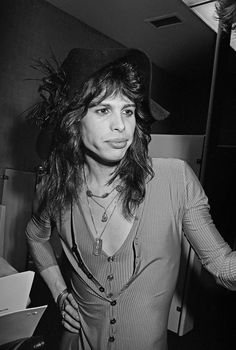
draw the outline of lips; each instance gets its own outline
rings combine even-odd
[[[107,142],[112,148],[119,149],[125,148],[127,145],[128,140],[123,138],[122,139],[120,138],[116,138],[114,139],[108,140]]]

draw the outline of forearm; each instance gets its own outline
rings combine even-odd
[[[45,269],[40,271],[40,274],[46,283],[50,290],[55,302],[57,301],[57,298],[60,293],[67,288],[66,284],[62,275],[60,269],[58,265],[53,265],[55,266],[51,266]]]
[[[217,282],[226,288],[233,291],[236,291],[236,251],[232,251],[225,255],[223,261],[221,265],[219,276],[217,278]]]
[[[230,247],[219,233],[212,221],[212,219],[207,208],[203,208],[200,210],[191,210],[188,214],[184,221],[185,225],[184,230],[187,237],[191,245],[199,257],[204,267],[213,275],[214,275],[218,283],[231,290],[236,290],[236,252],[232,251]]]
[[[66,285],[63,277],[59,267],[52,247],[50,241],[46,241],[42,242],[28,239],[28,243],[30,248],[31,255],[40,274],[48,286],[50,290],[55,301],[57,297],[66,287]]]
[[[53,250],[49,242],[47,241],[43,243],[35,242],[31,242],[33,253],[37,262],[41,266],[40,273],[50,290],[53,297],[55,301],[58,305],[60,311],[63,317],[63,324],[65,328],[72,332],[78,333],[80,326],[80,319],[78,309],[78,305],[74,298],[72,294],[68,292],[62,293],[67,287],[58,265],[56,264],[49,266],[45,268],[42,268],[42,256],[45,256],[48,261],[53,261],[55,258]],[[59,294],[61,296],[58,298]],[[50,258],[47,256],[50,255]]]

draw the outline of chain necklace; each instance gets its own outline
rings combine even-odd
[[[107,212],[109,208],[118,195],[118,193],[117,193],[106,207],[101,204],[94,199],[95,198],[90,197],[91,199],[92,200],[105,211],[103,213],[102,215],[101,220],[103,222],[107,222],[108,218],[108,216]],[[88,195],[87,198],[88,200]]]
[[[107,197],[117,188],[115,187],[109,192],[103,193],[105,194],[99,195],[93,194],[91,190],[88,188],[87,181],[86,183],[86,187],[87,187],[86,191],[86,195],[89,197],[93,198],[94,197],[98,198],[102,198],[102,199]]]
[[[118,185],[113,188],[110,192],[107,192],[101,195],[97,195],[92,192],[89,188],[87,182],[85,174],[84,167],[83,168],[83,176],[85,181],[86,189],[86,194],[87,196],[93,198],[91,197],[101,198],[102,198],[102,199],[107,197],[115,190],[117,190],[117,192],[121,192],[123,191],[123,187],[122,185]]]
[[[89,201],[88,196],[86,196],[89,210],[92,223],[97,237],[96,236],[95,241],[93,244],[93,255],[97,256],[101,255],[103,242],[102,237],[103,234],[108,225],[116,208],[118,200],[116,202],[109,217],[107,217],[106,223],[102,230],[100,234],[99,234],[97,230],[92,212],[92,210]],[[113,199],[112,201],[118,196],[116,195]]]
[[[87,181],[85,175],[84,169],[83,167],[83,172],[86,188],[86,193],[87,199],[88,201],[88,197],[92,199],[91,200],[104,210],[101,219],[102,222],[107,222],[108,218],[107,212],[109,208],[117,196],[119,192],[121,192],[123,188],[122,187],[121,185],[118,185],[111,190],[111,191],[104,194],[100,196],[98,195],[93,194],[91,190],[88,187]],[[105,198],[109,196],[114,190],[117,190],[118,193],[116,194],[107,206],[105,206],[100,203],[94,198],[93,197],[101,198]]]

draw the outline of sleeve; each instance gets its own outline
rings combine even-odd
[[[236,290],[236,252],[233,252],[228,244],[224,240],[216,228],[210,214],[208,200],[200,183],[193,171],[185,162],[184,164],[185,202],[183,220],[183,229],[187,239],[200,259],[202,264],[209,272],[215,276],[218,283],[231,290]]]
[[[57,261],[52,247],[50,243],[51,232],[52,228],[51,224],[51,220],[46,212],[39,213],[41,214],[36,213],[33,215],[26,228],[26,238],[29,246],[30,252],[34,260],[36,266],[39,271],[45,270],[47,268],[51,266],[57,265]]]

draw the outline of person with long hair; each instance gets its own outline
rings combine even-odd
[[[26,233],[31,253],[42,277],[46,282],[60,310],[63,329],[60,350],[95,349],[166,350],[168,316],[179,270],[182,235],[183,231],[205,268],[212,273],[221,284],[230,289],[236,289],[236,255],[222,238],[212,222],[207,198],[197,178],[186,162],[178,159],[150,159],[148,155],[148,144],[150,140],[150,128],[153,118],[150,102],[151,64],[147,54],[135,49],[73,49],[62,64],[53,69],[47,61],[45,66],[48,73],[39,88],[42,101],[31,109],[30,116],[43,127],[36,147],[43,161],[44,174],[37,188],[37,209],[27,226]],[[55,226],[60,240],[64,258],[58,263],[50,241],[51,233]]]

